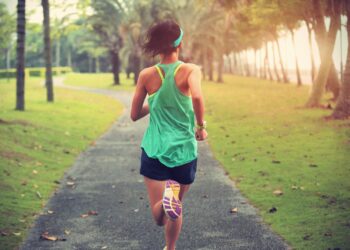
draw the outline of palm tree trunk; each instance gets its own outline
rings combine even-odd
[[[56,67],[60,67],[60,37],[58,37],[56,43],[56,51],[55,49],[56,55]]]
[[[293,29],[288,30],[290,31],[292,40],[293,47],[295,58],[295,64],[297,79],[297,85],[300,86],[302,85],[302,82],[300,72],[298,61],[298,59],[296,51],[295,40],[294,33]]]
[[[332,61],[332,55],[336,39],[336,35],[340,25],[340,13],[339,8],[340,6],[339,1],[335,1],[336,5],[334,7],[334,13],[332,13],[330,26],[327,38],[325,41],[323,50],[321,54],[321,65],[312,88],[311,93],[307,102],[305,106],[308,107],[316,107],[320,106],[321,99],[323,95],[328,76],[331,69]]]
[[[284,66],[283,60],[281,54],[280,45],[278,39],[278,37],[275,37],[275,41],[277,46],[277,48],[279,59],[280,67],[282,72],[283,80],[284,83],[289,83],[289,80],[285,69]]]
[[[318,50],[321,57],[324,52],[327,48],[327,32],[323,13],[322,13],[320,0],[313,0],[313,14],[314,12],[315,25],[313,25],[316,41],[318,46]],[[327,79],[325,87],[333,93],[333,98],[337,100],[338,94],[339,96],[340,82],[335,67],[334,62],[332,57],[328,58],[331,64],[328,74],[329,75],[325,75],[326,79]],[[339,7],[339,0],[335,0],[333,3]],[[314,88],[314,83],[311,87]],[[323,90],[322,93],[323,95]]]
[[[273,79],[269,63],[269,59],[268,46],[268,42],[265,42],[265,58],[264,63],[266,66],[267,71],[269,76],[269,80],[272,81],[273,81]]]
[[[50,21],[49,8],[49,4],[48,0],[42,0],[43,13],[44,19],[43,17],[44,37],[44,50],[45,60],[46,74],[45,83],[47,90],[47,101],[49,102],[53,102],[54,100],[53,87],[52,74],[51,53],[50,29]]]
[[[25,70],[24,72],[25,66],[25,23],[26,25],[25,16],[25,0],[18,0],[17,9],[17,69],[16,92],[16,110],[25,111],[25,101],[24,97],[25,91]]]
[[[248,78],[250,75],[251,77],[250,66],[248,58],[248,54],[247,50],[245,50],[243,51],[244,55],[244,63]]]
[[[257,50],[258,49],[254,48],[254,76],[257,77],[258,77],[257,66]]]
[[[71,53],[71,49],[69,48],[68,47],[67,60],[67,65],[68,67],[72,67]]]
[[[212,53],[213,54],[212,50],[208,49],[208,53],[207,57],[208,55],[207,61],[208,65],[208,69],[209,81],[213,81],[213,57]]]
[[[273,56],[272,54],[273,58],[274,70],[276,77],[277,81],[280,82],[281,82],[281,80],[280,76],[278,72],[276,60],[275,49],[275,45],[273,41],[272,44],[272,48]]]
[[[347,57],[344,74],[344,80],[342,83],[340,94],[335,108],[331,116],[332,118],[337,119],[345,119],[349,117],[350,117],[350,47],[348,42]],[[350,41],[350,2],[346,2],[347,27],[347,31],[348,41]]]
[[[218,55],[218,73],[217,82],[219,83],[223,83],[223,75],[222,77],[223,71],[223,56],[221,52],[219,52]]]
[[[96,56],[95,61],[95,72],[98,73],[100,72],[100,65],[99,56]]]
[[[114,81],[114,85],[120,85],[119,72],[120,64],[119,53],[112,50],[111,49],[110,54],[111,58],[112,70]]]
[[[259,57],[260,67],[260,78],[262,79],[266,79],[265,71],[264,71],[265,69],[263,61],[263,48],[260,48],[260,54],[259,52],[260,58]]]
[[[314,81],[316,72],[315,65],[313,49],[312,42],[312,29],[310,21],[304,20],[305,21],[308,33],[308,37],[310,50],[311,68],[311,77],[313,83]]]

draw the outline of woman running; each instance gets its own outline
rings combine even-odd
[[[144,176],[144,181],[147,188],[152,214],[158,226],[165,226],[166,250],[173,250],[180,233],[182,224],[182,201],[195,177],[197,161],[197,141],[203,140],[207,137],[206,126],[204,119],[204,104],[201,89],[201,69],[196,65],[179,61],[179,52],[182,45],[183,31],[175,21],[163,21],[152,26],[148,31],[144,51],[152,56],[160,55],[160,63],[148,68],[143,69],[140,73],[132,103],[131,112],[131,118],[134,122],[150,113],[149,125],[142,140],[141,147],[142,152],[140,174]],[[148,104],[143,103],[148,94]]]

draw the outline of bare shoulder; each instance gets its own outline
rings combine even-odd
[[[196,71],[200,71],[200,67],[198,65],[191,63],[184,63],[182,67],[183,67],[189,71],[189,72]]]
[[[148,79],[153,76],[156,71],[155,67],[153,66],[145,68],[140,71],[139,77],[144,83],[146,80],[146,83]]]

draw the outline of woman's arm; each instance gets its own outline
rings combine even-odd
[[[201,126],[204,126],[204,102],[201,87],[201,78],[202,78],[200,69],[199,67],[194,65],[193,69],[189,75],[188,80],[188,82],[192,98],[192,102],[194,111],[195,113],[197,125],[203,128],[197,128],[196,135],[196,139],[199,140],[203,140],[207,137],[207,133],[205,129]]]
[[[141,70],[137,83],[136,88],[132,102],[131,111],[130,116],[133,121],[136,121],[141,118],[149,114],[149,108],[148,104],[144,104],[144,101],[147,94],[147,92],[144,86],[144,74]]]

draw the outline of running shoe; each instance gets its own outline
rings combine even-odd
[[[165,189],[163,195],[163,208],[166,215],[166,216],[172,220],[176,220],[181,214],[182,210],[182,205],[180,199],[179,200],[180,185],[179,183],[173,180],[167,180],[165,184]]]

